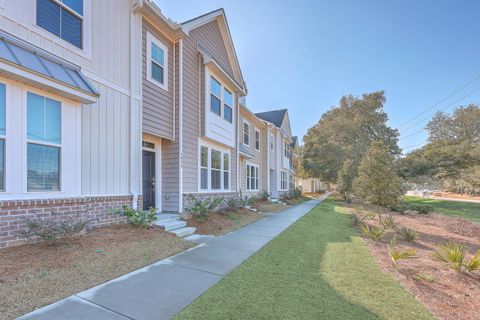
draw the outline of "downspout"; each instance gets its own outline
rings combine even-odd
[[[178,118],[179,122],[179,132],[178,136],[179,144],[179,213],[183,213],[183,101],[184,103],[183,94],[183,39],[179,39],[179,43],[179,96],[178,100],[179,106],[179,111],[178,109],[179,114]]]
[[[133,209],[137,209],[138,205],[138,196],[139,196],[136,183],[137,183],[138,168],[136,159],[138,155],[137,144],[137,124],[138,122],[135,103],[136,85],[136,77],[137,73],[136,66],[137,61],[136,56],[136,40],[135,35],[136,31],[135,24],[135,17],[136,13],[143,5],[143,0],[138,0],[132,8],[130,12],[130,94],[129,98],[130,106],[130,110],[129,114],[130,118],[130,193],[132,196],[132,203],[131,205]]]

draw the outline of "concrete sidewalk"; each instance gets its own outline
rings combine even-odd
[[[235,268],[260,249],[271,240],[308,212],[327,196],[323,196],[321,200],[312,200],[265,218],[222,236],[210,239],[196,247],[85,291],[79,293],[23,316],[18,319],[43,319],[47,320],[66,319],[97,319],[101,320],[150,319],[170,319]]]

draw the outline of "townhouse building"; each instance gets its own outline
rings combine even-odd
[[[191,196],[203,198],[221,195],[226,198],[238,195],[240,191],[247,193],[267,191],[275,198],[289,190],[293,174],[290,156],[291,131],[287,110],[254,114],[238,102],[248,93],[236,54],[224,10],[220,9],[182,23],[176,23],[165,16],[152,0],[38,0],[8,1],[0,0],[0,248],[23,243],[27,222],[34,219],[59,220],[74,218],[86,220],[91,227],[123,222],[123,218],[112,214],[112,210],[125,205],[135,208],[155,208],[160,212],[185,212],[191,202]]]

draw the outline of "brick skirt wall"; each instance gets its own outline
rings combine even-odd
[[[107,196],[77,197],[57,199],[15,200],[0,201],[0,248],[8,247],[25,243],[25,233],[27,230],[27,222],[40,220],[49,221],[62,221],[76,219],[86,221],[88,228],[117,224],[126,222],[125,218],[118,215],[112,214],[112,210],[118,208],[131,205],[132,195],[126,195],[124,196]],[[143,203],[139,198],[138,203]]]

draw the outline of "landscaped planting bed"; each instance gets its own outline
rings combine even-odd
[[[187,222],[188,226],[197,228],[196,233],[204,235],[221,235],[239,228],[245,225],[258,220],[264,217],[262,214],[242,208],[235,210],[229,210],[210,213],[205,221],[201,221],[196,217],[192,216]]]
[[[365,240],[378,263],[383,271],[390,274],[394,277],[413,294],[433,313],[440,319],[455,319],[476,320],[480,319],[480,271],[458,273],[450,268],[447,264],[434,257],[440,247],[450,241],[464,245],[468,252],[467,261],[480,249],[480,224],[460,218],[449,216],[444,212],[440,214],[434,213],[423,215],[411,213],[403,214],[389,212],[382,217],[392,216],[396,225],[396,230],[407,228],[416,232],[416,239],[412,242],[406,242],[399,233],[390,227],[380,239],[375,241],[366,237]],[[393,267],[392,262],[387,245],[391,245],[392,237],[396,238],[397,247],[401,250],[414,249],[415,253],[414,257],[398,261],[397,268]],[[373,226],[381,226],[376,215],[371,219],[367,219],[363,222]],[[362,216],[365,212],[358,204],[348,210],[352,213],[356,213]],[[457,204],[451,203],[452,208]],[[370,211],[374,208],[365,208]]]
[[[63,242],[53,245],[42,243],[29,244],[0,250],[0,319],[12,319],[35,309],[117,277],[162,259],[189,248],[192,244],[156,228],[152,229],[135,227],[131,225],[119,225],[95,229],[87,234],[76,236],[69,242]]]

